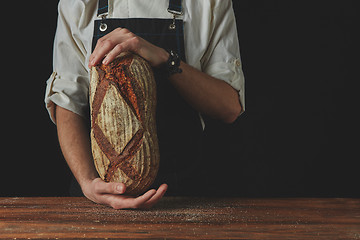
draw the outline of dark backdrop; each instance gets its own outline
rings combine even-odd
[[[246,111],[233,125],[225,125],[210,119],[206,133],[206,155],[207,189],[211,195],[266,196],[360,197],[358,162],[360,158],[357,148],[359,144],[357,131],[359,94],[355,84],[359,80],[357,69],[359,56],[355,51],[359,41],[356,37],[358,6],[351,0],[314,1],[274,0],[233,0],[236,13],[243,66],[246,79]],[[57,1],[23,1],[18,12],[11,11],[4,16],[2,35],[3,70],[1,100],[1,134],[3,141],[1,152],[0,196],[67,196],[70,175],[57,142],[56,129],[49,119],[43,101],[45,82],[52,71],[52,48],[57,16]]]

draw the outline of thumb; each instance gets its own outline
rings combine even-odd
[[[126,189],[125,183],[124,185],[123,183],[109,182],[107,183],[100,179],[100,181],[97,181],[95,188],[95,191],[100,194],[121,194],[125,193]]]
[[[114,190],[113,189],[113,194],[124,194],[126,190],[126,185],[122,183],[109,183],[113,185],[112,187]]]

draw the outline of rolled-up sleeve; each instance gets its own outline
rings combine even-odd
[[[88,101],[89,73],[87,67],[84,65],[86,56],[86,50],[82,42],[77,36],[81,36],[78,32],[78,22],[80,17],[78,13],[74,13],[74,7],[69,4],[64,4],[60,0],[59,7],[59,14],[57,28],[54,42],[53,63],[54,70],[47,82],[47,85],[45,93],[45,105],[53,122],[56,123],[55,108],[56,105],[71,111],[83,117],[87,117],[88,109]]]
[[[243,112],[245,109],[245,81],[241,63],[240,52],[236,23],[236,21],[231,0],[223,0],[218,2],[213,11],[212,22],[211,26],[212,26],[210,39],[208,47],[202,59],[201,63],[203,71],[212,76],[225,81],[226,82],[239,92],[239,96]]]

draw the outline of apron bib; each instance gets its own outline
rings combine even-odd
[[[168,195],[196,195],[201,194],[201,180],[203,179],[201,171],[202,161],[202,144],[203,132],[198,112],[193,109],[179,94],[170,82],[166,75],[154,68],[154,72],[157,86],[157,128],[160,151],[160,169],[156,180],[152,187],[157,188],[160,184],[165,183],[169,184]],[[119,27],[126,28],[138,36],[159,47],[170,50],[174,50],[181,58],[185,63],[186,59],[184,45],[183,21],[175,18],[178,15],[182,15],[182,9],[181,0],[170,0],[168,9],[163,11],[168,11],[174,15],[174,19],[150,19],[140,18],[118,19],[110,19],[106,18],[108,13],[108,0],[99,0],[98,16],[102,18],[95,21],[92,48],[94,49],[99,38],[104,36]]]

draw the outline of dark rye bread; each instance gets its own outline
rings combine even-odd
[[[93,67],[91,72],[90,87],[91,131],[91,138],[92,152],[95,165],[100,177],[107,182],[120,182],[125,184],[127,188],[125,194],[132,195],[138,195],[146,191],[154,181],[158,172],[160,157],[157,137],[156,124],[156,85],[153,73],[150,65],[142,58],[137,55],[129,53],[125,53],[116,58],[113,62],[108,65],[100,65]]]

